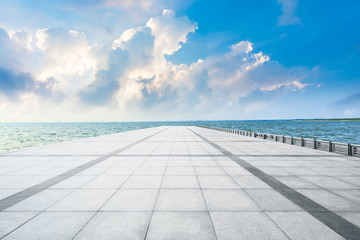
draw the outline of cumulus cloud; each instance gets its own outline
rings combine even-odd
[[[0,93],[6,96],[9,100],[14,101],[18,101],[21,93],[34,93],[41,96],[46,97],[57,95],[58,100],[61,100],[62,94],[58,92],[57,93],[53,92],[52,88],[56,80],[50,78],[45,81],[40,82],[33,79],[30,74],[26,73],[16,73],[8,69],[0,68]]]
[[[75,102],[89,110],[94,111],[108,109],[112,112],[121,112],[127,114],[137,112],[144,116],[148,110],[157,117],[164,113],[191,116],[212,116],[212,111],[235,109],[248,109],[247,105],[264,107],[269,101],[255,103],[245,99],[253,93],[274,93],[280,91],[297,91],[307,87],[306,78],[310,73],[309,69],[296,67],[287,68],[260,51],[254,51],[253,44],[248,41],[240,41],[230,46],[227,52],[210,56],[189,64],[175,64],[167,59],[167,55],[174,55],[188,40],[189,35],[196,31],[197,23],[190,21],[187,17],[177,16],[173,10],[164,10],[160,16],[151,18],[143,25],[125,30],[108,46],[90,44],[85,34],[79,31],[62,29],[39,29],[34,34],[23,32],[9,34],[5,31],[0,33],[0,53],[5,53],[11,61],[0,62],[1,73],[0,87],[8,99],[18,98],[22,93],[27,92],[46,97],[61,95],[56,93],[61,91],[66,95],[69,102]],[[23,64],[21,56],[27,59]]]
[[[66,47],[56,43],[51,46],[47,43],[51,40],[48,35],[42,30],[42,38],[37,37],[28,32],[23,31],[17,32],[8,32],[4,29],[0,29],[0,68],[1,72],[0,77],[0,92],[8,98],[13,101],[20,99],[21,94],[34,94],[43,97],[51,98],[56,101],[62,100],[63,96],[62,89],[53,90],[58,83],[58,74],[44,74],[47,70],[50,63],[54,65],[58,68],[62,61],[72,64],[77,64],[68,57],[57,57],[61,55],[62,51],[66,52]],[[68,45],[72,45],[73,41],[68,41]],[[64,74],[65,70],[63,68],[60,74]],[[75,49],[72,49],[72,53],[76,53]],[[70,51],[67,56],[71,56]],[[74,65],[73,68],[77,67]]]
[[[109,66],[95,75],[95,79],[88,85],[80,91],[79,96],[82,101],[89,101],[91,94],[97,95],[109,96],[103,98],[109,101],[116,99],[121,104],[127,101],[134,100],[139,100],[146,96],[163,98],[172,91],[179,90],[183,86],[180,75],[186,73],[188,66],[184,65],[178,66],[166,61],[165,54],[172,54],[176,51],[181,48],[180,43],[185,43],[187,34],[196,31],[196,24],[191,22],[185,17],[176,17],[172,10],[164,10],[160,17],[150,18],[146,25],[141,27],[128,29],[117,39],[113,42],[112,46],[113,50],[110,56],[118,56],[109,58],[108,62]],[[106,78],[109,85],[114,86],[106,91],[99,90],[106,86],[100,83],[106,82],[100,77],[109,74],[112,76]],[[112,97],[110,95],[117,95]]]
[[[38,76],[41,79],[46,79],[50,77],[55,77],[60,81],[69,84],[68,80],[61,76],[77,75],[75,74],[82,75],[87,71],[95,67],[97,63],[91,52],[91,48],[84,33],[73,30],[68,30],[56,28],[54,29],[41,29],[36,31],[36,45],[42,54],[43,60]]]
[[[241,41],[231,46],[226,53],[200,60],[189,65],[182,64],[178,65],[167,60],[166,55],[175,54],[187,40],[189,34],[195,32],[198,24],[191,22],[187,17],[177,17],[173,10],[164,10],[161,16],[150,18],[144,26],[129,29],[123,32],[119,38],[113,41],[112,48],[107,67],[97,72],[93,80],[82,89],[78,94],[80,100],[90,106],[100,106],[115,102],[122,107],[146,109],[160,109],[164,111],[174,109],[174,105],[178,109],[206,109],[214,104],[227,105],[237,104],[243,98],[247,97],[254,91],[267,92],[276,91],[280,89],[297,90],[304,89],[308,85],[302,82],[309,72],[306,68],[287,68],[275,61],[271,61],[269,57],[261,52],[254,52],[252,43],[248,41]]]
[[[283,14],[279,17],[277,26],[289,25],[300,24],[301,22],[300,18],[297,16],[296,12],[298,5],[298,0],[278,0],[278,3],[281,4],[282,13]]]
[[[161,16],[150,19],[146,24],[147,27],[150,28],[152,33],[155,37],[154,52],[164,55],[165,54],[171,55],[172,54],[181,48],[181,43],[186,43],[187,35],[197,29],[197,23],[191,23],[187,17],[175,17],[175,12],[172,10],[164,10]]]

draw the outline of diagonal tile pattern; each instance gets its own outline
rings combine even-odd
[[[0,239],[344,239],[357,239],[360,225],[360,160],[356,158],[247,137],[198,127],[157,127],[26,149],[0,154],[0,230]],[[320,205],[329,212],[313,213],[318,209],[305,209],[292,201],[283,191],[266,182],[269,178],[273,179],[311,201]],[[317,219],[322,214],[334,214],[339,222],[328,223]],[[345,236],[333,225],[345,223],[354,228]],[[17,201],[14,196],[22,196]]]

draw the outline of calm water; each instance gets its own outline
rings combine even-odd
[[[275,134],[328,140],[349,143],[360,144],[360,121],[307,121],[285,120],[270,120],[268,121],[211,121],[165,122],[110,122],[104,123],[100,122],[74,123],[0,123],[0,151],[6,151],[58,142],[102,135],[151,127],[161,126],[165,125],[170,126],[182,126],[203,125],[217,127],[229,128]]]

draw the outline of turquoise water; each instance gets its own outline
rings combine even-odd
[[[360,121],[308,121],[286,120],[270,120],[268,121],[196,121],[174,122],[97,122],[75,123],[0,123],[0,151],[6,151],[71,140],[108,134],[157,126],[185,126],[202,125],[216,127],[229,128],[267,133],[300,137],[321,139],[347,143],[360,144]]]

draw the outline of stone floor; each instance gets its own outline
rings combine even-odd
[[[207,239],[360,239],[360,159],[346,156],[197,127],[157,127],[31,148],[0,154],[0,239]]]

